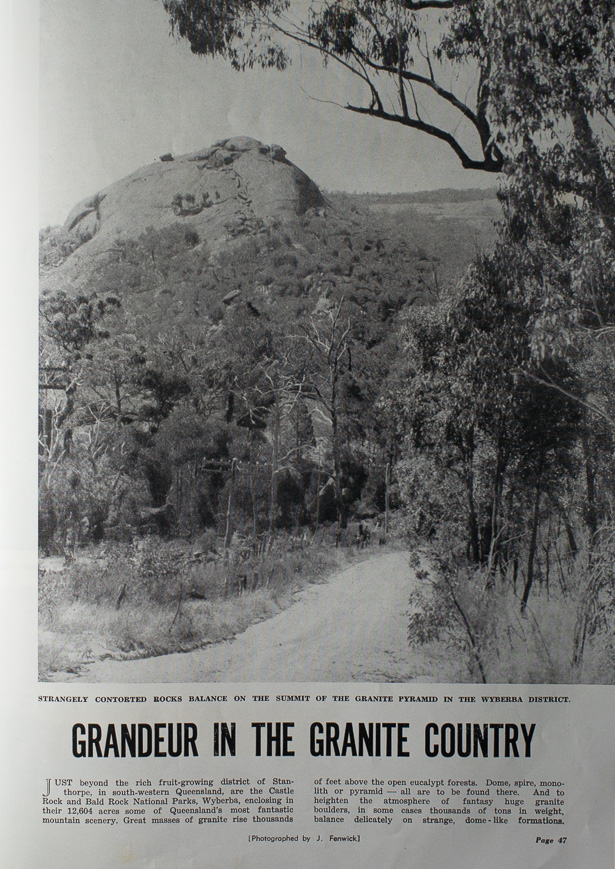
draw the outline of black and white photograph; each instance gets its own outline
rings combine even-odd
[[[3,186],[0,220],[2,402],[0,416],[0,581],[3,658],[0,815],[4,863],[16,869],[282,869],[491,869],[614,869],[615,546],[615,0],[4,0],[0,61]]]
[[[613,685],[615,675],[615,4],[608,0],[63,0],[40,0],[40,292],[38,393],[38,682],[43,683],[351,683]]]

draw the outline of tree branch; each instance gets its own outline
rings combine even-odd
[[[574,401],[578,403],[607,422],[615,430],[615,419],[597,405],[592,402],[577,395],[571,392],[555,382],[545,374],[544,378],[535,375],[523,369],[517,369],[517,373],[520,373],[537,383],[554,389]]]
[[[469,4],[469,0],[439,0],[416,0],[416,3],[411,0],[404,0],[403,7],[409,11],[436,10],[443,10],[459,8]]]
[[[478,130],[479,117],[471,108],[453,93],[440,85],[433,76],[433,70],[430,77],[401,68],[401,60],[398,67],[376,63],[353,46],[353,55],[375,71],[394,76],[401,76],[405,80],[426,86],[464,115]]]
[[[488,153],[484,155],[483,159],[477,160],[470,157],[452,134],[433,125],[417,119],[407,118],[402,115],[393,114],[377,108],[355,106],[348,104],[344,107],[349,111],[382,119],[401,124],[425,133],[446,143],[452,149],[459,159],[463,167],[467,169],[474,169],[496,173],[501,172],[503,163],[501,159]]]

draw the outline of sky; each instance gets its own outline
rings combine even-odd
[[[182,154],[207,146],[220,138],[244,134],[285,149],[289,158],[325,190],[394,192],[456,187],[493,187],[494,177],[463,169],[447,146],[399,125],[353,114],[325,100],[360,102],[359,83],[333,63],[324,69],[320,57],[308,48],[296,53],[292,67],[285,72],[256,70],[246,73],[235,72],[223,61],[192,56],[188,44],[171,36],[167,16],[160,0],[40,0],[39,225],[61,224],[74,204],[166,153]]]

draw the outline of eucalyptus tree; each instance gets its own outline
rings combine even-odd
[[[293,44],[318,51],[326,62],[337,64],[362,83],[363,102],[344,104],[345,109],[432,136],[450,147],[465,168],[498,173],[527,147],[551,150],[547,163],[556,161],[563,170],[567,159],[557,155],[557,137],[569,126],[575,138],[573,165],[580,161],[589,177],[609,179],[594,121],[613,122],[614,0],[514,0],[330,0],[306,4],[291,0],[162,0],[175,35],[187,39],[194,54],[223,57],[238,71],[258,65],[285,69],[292,60]],[[601,212],[612,214],[613,198],[607,183],[593,187],[574,172],[560,172],[561,187],[583,187]]]

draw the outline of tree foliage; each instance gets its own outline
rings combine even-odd
[[[231,526],[257,535],[329,519],[343,522],[362,497],[365,482],[383,473],[374,455],[382,441],[382,423],[371,409],[393,363],[390,346],[401,309],[426,293],[420,271],[429,263],[391,219],[374,220],[342,202],[327,216],[307,215],[293,224],[262,227],[211,258],[206,246],[179,225],[118,242],[92,274],[90,295],[54,294],[42,299],[42,375],[48,380],[41,392],[41,467],[45,510],[55,511],[59,540],[70,521],[68,474],[101,493],[95,504],[96,524],[108,536],[130,536],[151,529],[192,538],[208,527],[225,534],[231,501]],[[95,508],[82,498],[85,513]]]
[[[350,111],[399,124],[437,138],[452,148],[464,167],[499,172],[524,149],[547,146],[557,164],[557,139],[571,127],[591,174],[596,171],[599,153],[592,124],[596,117],[612,124],[614,91],[612,69],[614,45],[612,0],[556,0],[546,3],[529,0],[395,0],[312,3],[305,14],[295,0],[233,0],[220,6],[217,0],[162,0],[174,33],[189,41],[192,51],[200,55],[223,56],[238,70],[258,65],[285,68],[290,61],[293,42],[320,52],[325,61],[335,62],[363,82],[365,98],[363,103],[344,105]],[[605,192],[596,191],[596,197],[606,208]]]

